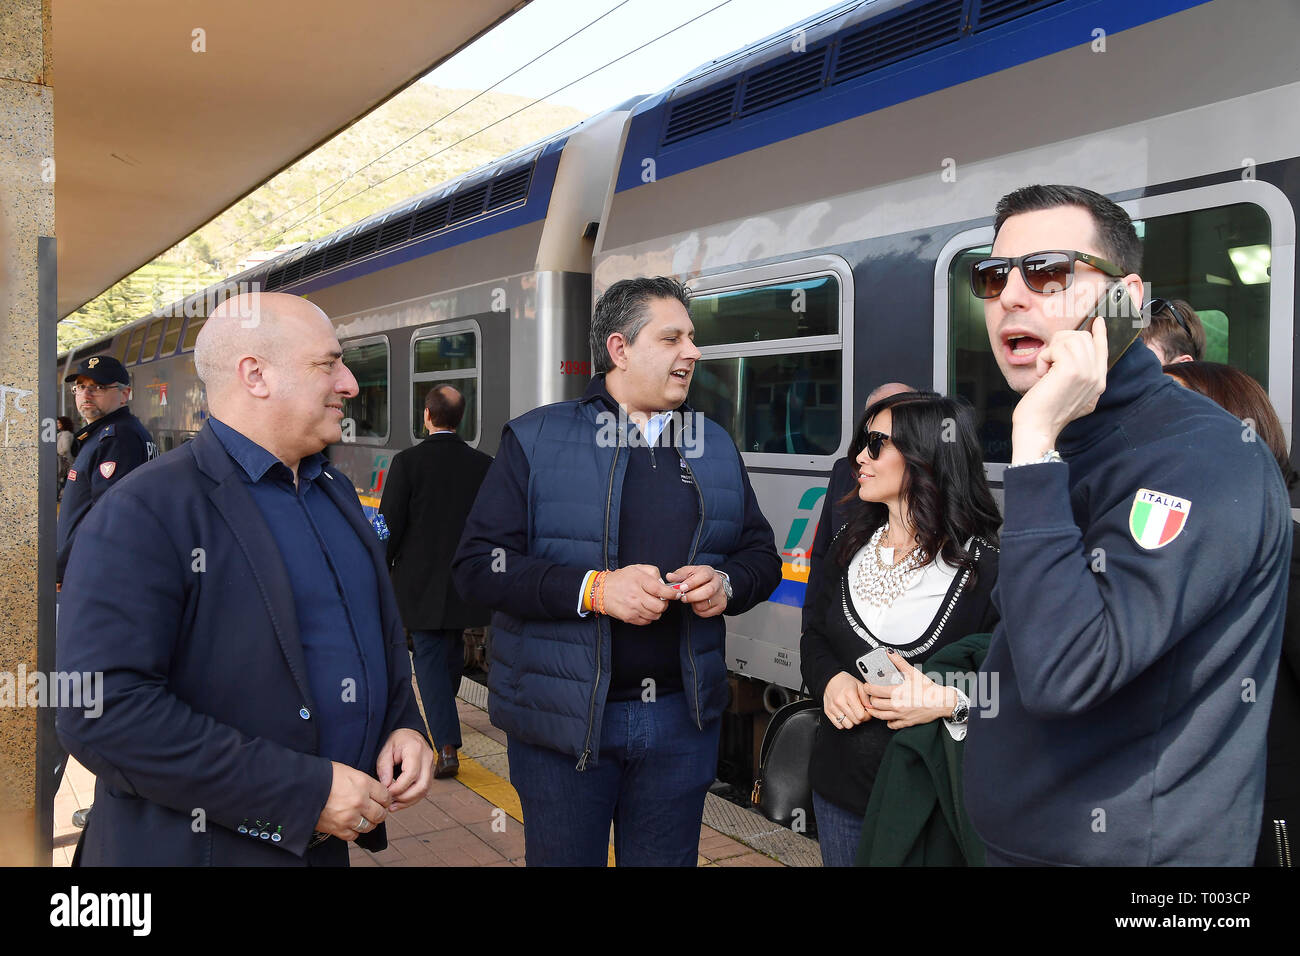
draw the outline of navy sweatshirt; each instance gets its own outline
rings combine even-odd
[[[964,780],[967,809],[993,863],[1084,865],[1248,865],[1254,860],[1263,796],[1266,733],[1277,674],[1291,545],[1290,507],[1278,467],[1264,442],[1213,402],[1165,377],[1150,350],[1134,346],[1116,363],[1095,411],[1067,426],[1056,445],[1066,463],[1034,464],[1007,470],[999,578],[993,596],[1001,617],[982,670],[998,677],[997,709],[975,709],[966,745]]]

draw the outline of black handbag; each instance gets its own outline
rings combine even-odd
[[[809,770],[814,739],[822,708],[815,699],[800,699],[777,709],[765,731],[760,750],[758,774],[753,786],[751,801],[768,819],[789,828],[796,819],[796,811],[801,811],[805,822],[813,816],[812,793]]]

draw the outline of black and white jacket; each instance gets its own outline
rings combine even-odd
[[[871,633],[858,614],[849,591],[848,566],[837,559],[833,541],[817,594],[809,594],[811,603],[801,641],[801,669],[809,694],[820,703],[830,680],[841,671],[860,679],[855,662],[859,657],[880,646],[892,647],[912,666],[923,669],[924,662],[942,648],[973,633],[991,632],[999,619],[990,595],[997,578],[998,548],[977,537],[968,547],[977,562],[974,570],[958,571],[925,633],[909,644],[893,645]],[[822,798],[858,815],[864,814],[879,764],[892,732],[883,721],[870,720],[846,730],[836,729],[823,715],[815,741],[810,768],[812,787]]]

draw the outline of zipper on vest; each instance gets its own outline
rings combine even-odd
[[[703,730],[702,725],[698,677],[690,635],[690,615],[693,611],[685,610],[683,614],[688,654],[692,670],[692,684],[695,697],[695,717],[698,729]],[[688,565],[693,564],[699,543],[705,519],[705,506],[702,491],[681,449],[677,448],[678,455],[691,478],[699,499],[700,507],[700,519],[687,561]],[[724,664],[726,659],[725,644],[725,627],[724,630]]]
[[[601,673],[601,622],[599,614],[596,621],[598,638],[596,652],[597,669],[590,700],[587,734],[583,752],[576,766],[576,771],[584,771],[591,752],[591,739],[594,726],[594,711]],[[610,516],[612,500],[613,481],[619,455],[619,447],[616,445],[608,482],[603,541],[603,562],[605,571],[609,569],[608,543]]]
[[[1274,819],[1273,822],[1279,866],[1288,868],[1292,866],[1287,829],[1287,821],[1283,819]]]

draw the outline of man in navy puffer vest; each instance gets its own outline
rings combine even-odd
[[[695,865],[704,798],[715,774],[721,714],[727,702],[724,612],[738,615],[766,599],[780,582],[781,566],[771,528],[760,511],[734,442],[721,427],[683,405],[699,353],[685,290],[675,279],[629,279],[612,285],[597,303],[590,333],[596,375],[583,398],[538,408],[508,423],[467,523],[453,566],[456,586],[466,599],[494,608],[489,707],[492,722],[508,733],[511,781],[522,799],[528,864],[605,866],[611,819],[618,865]]]

